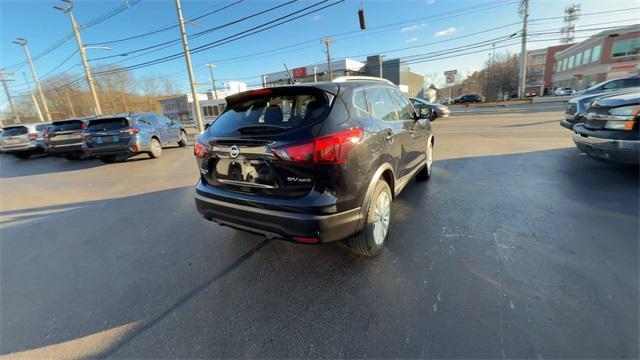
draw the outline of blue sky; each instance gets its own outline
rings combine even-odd
[[[251,83],[259,82],[258,74],[282,70],[283,61],[291,68],[323,61],[325,56],[318,38],[334,34],[333,58],[380,52],[389,58],[414,56],[421,54],[448,50],[508,35],[520,29],[517,0],[418,0],[412,1],[364,0],[368,30],[359,31],[357,13],[361,1],[347,1],[273,29],[193,55],[194,69],[198,83],[209,82],[209,73],[205,63],[217,63],[216,76],[220,81],[238,79]],[[0,68],[24,61],[23,50],[10,42],[17,36],[28,38],[32,54],[39,53],[67,35],[71,30],[67,16],[51,8],[62,1],[27,0],[1,0],[0,5]],[[82,32],[85,44],[109,41],[143,33],[176,24],[176,10],[173,0],[142,0],[123,12]],[[488,51],[481,46],[472,54],[457,53],[445,59],[410,64],[412,70],[422,74],[441,73],[445,70],[456,69],[462,74],[481,68],[488,57]],[[201,19],[186,28],[190,35],[287,1],[246,0],[227,9]],[[301,0],[269,13],[190,40],[191,48],[220,39],[313,4],[318,1]],[[573,1],[549,1],[531,0],[531,31],[560,30],[562,19],[534,20],[563,15],[563,9]],[[88,58],[116,55],[162,42],[179,38],[178,28],[174,28],[154,35],[130,41],[108,44],[113,50],[88,49]],[[638,10],[595,15],[585,15],[578,20],[578,31],[618,24],[627,25],[640,22]],[[74,10],[77,21],[82,24],[122,4],[125,0],[94,1],[90,0],[76,0]],[[133,71],[135,76],[153,73],[171,75],[187,91],[184,57],[172,61]],[[34,62],[41,77],[66,59],[78,48],[72,38],[58,49]],[[583,14],[639,7],[640,2],[632,0],[589,1],[581,1]],[[182,0],[185,19],[189,19],[237,1],[233,0],[210,1]],[[133,65],[181,51],[181,43],[134,59],[132,55],[92,62],[95,65],[118,61],[123,66]],[[80,59],[77,53],[49,76],[66,70],[81,76]],[[17,69],[12,89],[18,94],[25,89],[22,79],[22,71],[31,79],[28,69],[24,66]],[[515,41],[498,43],[498,51],[520,52]],[[528,49],[540,48],[559,43],[555,40],[531,42]],[[282,49],[274,54],[246,56],[275,49]],[[592,35],[597,30],[577,32],[579,36]],[[558,38],[559,34],[551,34],[533,39]],[[387,50],[412,47],[391,53]],[[491,31],[484,31],[500,26],[504,27]],[[307,41],[296,47],[288,46]],[[4,93],[0,99],[4,103]]]

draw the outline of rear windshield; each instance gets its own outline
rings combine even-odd
[[[21,127],[17,127],[5,128],[1,136],[3,137],[16,136],[21,135],[28,134],[28,128],[23,126],[19,126]]]
[[[80,120],[70,120],[68,121],[59,121],[53,122],[49,128],[49,132],[66,131],[68,131],[81,130],[82,126],[82,121]]]
[[[276,91],[262,95],[248,96],[235,103],[228,104],[226,111],[211,126],[212,130],[217,136],[244,133],[280,132],[314,123],[324,118],[329,111],[329,104],[321,92],[310,91],[309,89],[297,89],[289,91]]]
[[[106,131],[117,130],[122,128],[129,127],[129,121],[125,118],[111,118],[107,119],[99,119],[91,120],[88,125],[87,129],[91,131]]]

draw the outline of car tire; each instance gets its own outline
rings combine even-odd
[[[23,152],[25,153],[15,153],[14,155],[20,159],[29,159],[31,157],[31,153],[27,152]]]
[[[384,246],[389,236],[389,231],[391,216],[391,209],[392,195],[388,184],[383,180],[378,180],[375,186],[366,210],[364,229],[347,240],[348,246],[356,253],[366,256],[376,256]]]
[[[162,153],[162,150],[160,142],[155,138],[151,138],[149,145],[150,148],[149,155],[152,158],[157,158],[161,157]]]
[[[110,164],[115,162],[116,160],[116,156],[114,155],[105,155],[103,156],[99,156],[99,159],[104,163]]]
[[[185,131],[180,131],[180,138],[178,142],[178,145],[181,147],[183,147],[187,145],[187,135]]]
[[[416,181],[425,181],[429,180],[432,174],[433,160],[433,155],[434,143],[432,137],[427,144],[426,158],[427,158],[426,162],[426,166],[420,171],[416,175]]]

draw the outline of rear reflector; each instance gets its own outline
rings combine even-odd
[[[199,141],[196,141],[194,145],[194,155],[199,158],[204,158],[206,155],[208,150],[208,146],[204,144]]]
[[[294,236],[293,239],[299,242],[304,243],[317,243],[319,242],[319,238],[313,237],[306,237]]]
[[[319,137],[312,141],[303,144],[289,145],[272,149],[272,152],[279,158],[286,161],[322,164],[346,164],[349,152],[362,140],[364,133],[363,128],[352,128],[340,132],[325,136]]]

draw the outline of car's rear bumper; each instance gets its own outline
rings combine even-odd
[[[576,126],[575,131],[573,136],[573,140],[578,149],[594,157],[621,163],[632,164],[640,164],[640,139],[616,139],[599,137],[593,136],[594,131],[590,131],[581,126]]]
[[[31,143],[27,143],[17,146],[6,146],[6,145],[2,147],[1,152],[5,154],[9,154],[29,152],[44,152],[44,148],[33,142],[29,142]]]
[[[84,154],[82,143],[77,144],[59,145],[52,145],[50,144],[47,148],[47,152],[52,155],[57,155],[59,156],[71,154]]]
[[[344,239],[357,232],[361,217],[361,207],[334,214],[322,215],[267,209],[263,207],[252,206],[230,202],[208,196],[205,187],[200,182],[197,187],[195,199],[197,210],[205,219],[240,230],[263,235],[268,238],[274,238],[306,243],[324,243]]]

